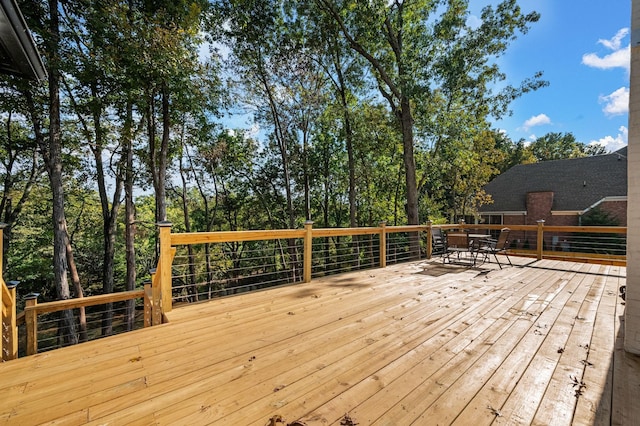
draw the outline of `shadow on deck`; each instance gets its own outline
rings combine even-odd
[[[299,424],[310,425],[542,424],[547,425],[634,424],[640,416],[640,359],[622,350],[624,306],[617,289],[625,283],[626,269],[622,267],[515,258],[516,266],[500,270],[492,264],[477,268],[446,266],[437,261],[403,264],[318,279],[309,284],[282,287],[177,308],[168,315],[171,323],[0,364],[0,422],[12,424],[62,423],[67,424],[170,424],[273,425]]]

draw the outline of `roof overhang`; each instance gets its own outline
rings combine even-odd
[[[43,80],[47,76],[45,68],[36,46],[35,42],[30,33],[23,16],[15,1],[16,0],[0,0],[0,72],[19,76],[33,80]]]
[[[580,215],[584,214],[600,205],[601,204],[605,202],[626,202],[627,200],[627,196],[608,196],[610,197],[605,197],[601,199],[595,203],[579,213]]]

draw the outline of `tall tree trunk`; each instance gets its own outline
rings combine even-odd
[[[167,221],[166,210],[166,175],[168,160],[168,155],[170,131],[170,119],[169,94],[165,84],[163,86],[161,94],[162,110],[162,138],[158,161],[158,168],[156,172],[158,176],[156,191],[156,195],[158,214],[158,221]]]
[[[103,266],[102,270],[103,294],[108,294],[114,292],[115,245],[115,236],[117,228],[117,218],[121,203],[121,196],[123,184],[119,169],[115,178],[115,187],[113,197],[110,204],[107,193],[103,157],[103,148],[105,143],[101,117],[102,111],[102,106],[98,103],[92,107],[95,140],[91,147],[94,157],[98,190],[100,199],[103,222]],[[105,307],[102,320],[102,335],[107,336],[113,333],[112,321],[113,317],[113,303],[108,303]],[[100,99],[94,82],[91,88],[93,99]]]
[[[72,282],[76,298],[84,298],[83,290],[80,279],[74,259],[72,246],[67,232],[66,250],[67,254],[67,259]],[[78,308],[79,314],[78,322],[79,324],[79,341],[84,342],[88,341],[86,314],[85,306],[82,307]]]
[[[14,176],[13,167],[17,159],[17,150],[19,149],[14,146],[11,130],[12,116],[10,111],[7,116],[6,127],[6,147],[7,159],[3,163],[5,170],[5,174],[2,198],[0,201],[0,221],[6,224],[3,234],[3,263],[0,267],[0,272],[4,273],[6,265],[8,251],[10,243],[13,223],[17,220],[25,204],[28,199],[34,184],[41,170],[41,166],[39,166],[37,149],[33,148],[31,155],[28,176],[21,191],[16,191],[14,184]],[[26,96],[28,110],[32,116],[32,121],[37,144],[41,146],[43,138],[39,122],[33,121],[35,112],[33,103],[30,93]],[[20,195],[16,198],[16,192]],[[14,156],[14,149],[16,150],[16,154]]]
[[[418,204],[418,197],[415,160],[414,158],[413,131],[414,122],[411,111],[410,102],[408,98],[403,95],[401,101],[401,108],[399,112],[401,125],[403,144],[403,152],[406,187],[406,207],[407,223],[410,225],[419,225]],[[409,254],[411,259],[416,259],[420,257],[420,236],[418,232],[412,232],[408,234],[409,242]]]
[[[263,59],[259,51],[257,54],[258,76],[262,84],[268,99],[270,111],[274,125],[274,133],[279,147],[282,163],[288,218],[288,228],[293,229],[295,225],[295,214],[293,204],[293,197],[291,187],[291,180],[289,166],[289,156],[287,144],[288,138],[287,132],[281,122],[275,97],[271,90],[273,90],[267,78],[267,74],[264,68]],[[291,267],[291,282],[296,282],[298,278],[298,253],[295,244],[295,239],[288,239],[288,249],[290,257]]]
[[[67,249],[67,232],[64,205],[64,191],[62,171],[62,152],[59,87],[60,83],[59,58],[59,25],[58,0],[49,0],[49,35],[48,50],[49,100],[50,104],[49,115],[49,147],[44,151],[48,154],[46,159],[48,172],[51,186],[53,202],[53,209],[52,216],[54,232],[54,249],[53,260],[54,280],[58,299],[62,300],[70,298],[70,294],[67,270],[68,266]],[[64,344],[77,344],[78,340],[74,318],[71,309],[61,312],[61,331]]]
[[[135,235],[135,208],[133,198],[134,175],[133,170],[133,137],[132,133],[133,121],[133,106],[132,101],[128,98],[126,106],[126,116],[123,130],[124,136],[123,144],[124,148],[123,155],[125,159],[125,177],[124,181],[125,199],[125,246],[126,268],[126,290],[134,290],[136,283],[136,272],[135,249],[134,241]],[[133,330],[135,323],[135,302],[132,300],[127,302],[126,307],[126,316],[127,330]]]
[[[355,163],[353,145],[353,133],[351,123],[351,117],[349,111],[349,107],[347,99],[347,91],[337,46],[335,47],[336,53],[334,57],[334,64],[338,80],[338,90],[343,111],[345,139],[348,161],[349,183],[349,191],[348,195],[349,201],[349,207],[350,227],[357,227],[356,181],[355,170]]]
[[[188,176],[183,163],[187,148],[184,142],[184,125],[183,123],[181,139],[182,151],[179,160],[180,175],[182,183],[182,194],[181,194],[183,214],[183,219],[186,233],[191,233],[191,226],[188,201],[188,187],[187,182]],[[195,280],[196,276],[195,258],[192,245],[188,245],[187,247],[189,263],[189,272],[187,292],[189,296],[188,298],[191,303],[197,301],[198,295],[197,288]]]

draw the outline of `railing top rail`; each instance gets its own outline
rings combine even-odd
[[[313,229],[312,234],[313,237],[346,236],[355,235],[365,235],[378,234],[381,228],[371,227],[361,227],[359,228],[321,228]]]
[[[28,306],[23,310],[26,312],[34,310],[39,313],[55,312],[75,308],[92,306],[114,302],[123,301],[144,297],[144,289],[113,293],[62,300],[42,303],[34,306]]]
[[[171,246],[182,245],[231,242],[244,241],[272,240],[274,239],[303,238],[305,235],[305,230],[301,229],[286,229],[282,230],[267,230],[245,231],[227,231],[207,232],[185,233],[171,233]]]
[[[409,232],[425,231],[428,229],[428,225],[407,225],[405,226],[388,226],[384,229],[386,233]]]
[[[226,231],[184,233],[171,233],[171,246],[183,245],[251,241],[270,240],[294,238],[305,238],[305,229],[281,229],[279,230],[260,230]],[[313,228],[312,233],[313,237],[320,237],[377,234],[381,228],[377,227],[360,227],[356,228]],[[514,231],[532,231],[537,229],[539,225],[521,225],[457,224],[442,224],[440,225],[432,225],[433,228],[440,228],[444,230],[457,229],[477,229],[498,230],[507,227]],[[627,233],[627,227],[595,226],[544,226],[545,232],[580,232],[603,233]],[[388,226],[384,227],[386,234],[404,232],[426,231],[429,225],[409,225],[407,226]]]
[[[544,228],[545,232],[571,232],[584,233],[582,232],[591,233],[627,233],[627,227],[607,226],[546,226],[545,224]]]
[[[622,234],[627,233],[627,227],[615,226],[552,226],[544,225],[544,232],[565,232],[588,233],[617,233]],[[499,230],[506,227],[513,231],[534,231],[538,229],[538,225],[516,225],[498,224],[494,225],[484,224],[445,224],[443,225],[433,225],[432,228],[440,228],[445,230],[454,229],[482,229]]]

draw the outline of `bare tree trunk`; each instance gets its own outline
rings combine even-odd
[[[67,259],[76,298],[84,298],[83,290],[80,279],[74,259],[72,247],[67,233],[67,239],[66,243],[67,251]],[[84,342],[88,341],[86,315],[85,306],[78,308],[79,312],[79,341]]]
[[[67,251],[67,232],[64,205],[64,191],[62,171],[62,152],[59,87],[60,82],[59,59],[59,25],[58,0],[49,0],[49,12],[50,16],[49,29],[49,67],[48,71],[49,79],[49,100],[50,104],[49,117],[49,145],[45,151],[47,155],[45,157],[51,185],[53,204],[54,251],[53,258],[54,280],[58,299],[62,300],[70,298],[70,294],[67,271],[68,264]],[[79,343],[72,310],[62,311],[61,318],[61,331],[64,344],[74,344]]]
[[[134,242],[135,234],[135,208],[133,200],[134,172],[133,174],[133,151],[132,142],[133,138],[132,131],[133,122],[132,111],[133,108],[131,100],[127,100],[126,111],[126,116],[124,126],[124,148],[123,155],[125,159],[125,177],[124,181],[125,199],[125,240],[126,274],[126,290],[134,290],[136,283],[136,271],[135,248]],[[127,302],[126,307],[126,318],[127,330],[133,330],[135,323],[135,302],[132,300]]]
[[[276,101],[264,67],[262,56],[257,52],[256,63],[257,61],[258,76],[262,84],[268,99],[270,111],[273,120],[275,132],[274,133],[279,147],[282,163],[288,218],[288,228],[293,229],[295,225],[295,214],[293,204],[293,197],[291,187],[291,180],[289,166],[289,156],[287,144],[288,136],[281,122]],[[288,239],[288,249],[290,258],[291,282],[296,282],[298,278],[298,253],[295,244],[295,239]]]
[[[163,86],[161,95],[162,105],[162,138],[158,161],[158,169],[154,171],[157,173],[157,179],[156,196],[159,221],[166,221],[166,175],[168,160],[168,155],[170,131],[169,96],[166,86]]]
[[[180,175],[182,183],[182,194],[181,194],[185,232],[190,233],[191,229],[188,200],[188,188],[187,184],[188,172],[183,165],[184,157],[188,148],[185,146],[184,139],[184,124],[181,138],[182,152],[179,159],[179,163]],[[196,277],[195,258],[192,245],[188,245],[187,247],[189,263],[189,269],[188,286],[187,291],[189,295],[189,301],[193,302],[197,301],[198,295],[196,283]]]
[[[414,122],[411,111],[409,99],[404,95],[401,100],[401,109],[399,113],[400,117],[403,141],[405,178],[406,182],[406,207],[407,223],[410,225],[419,225],[418,204],[418,197],[415,160],[414,158],[413,131]],[[420,246],[419,233],[409,233],[409,253],[412,260],[420,257]]]

